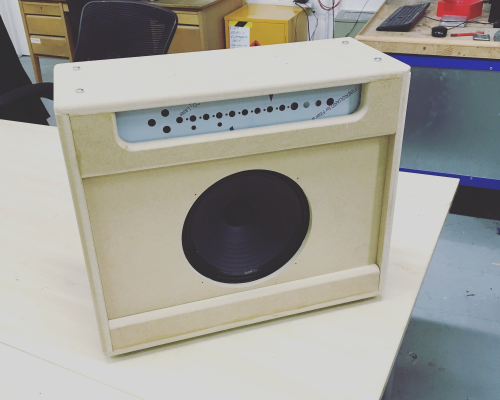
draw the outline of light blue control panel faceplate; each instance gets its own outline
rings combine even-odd
[[[278,94],[203,103],[196,103],[159,108],[121,112],[116,113],[117,130],[120,138],[127,142],[132,143],[219,132],[294,122],[334,117],[351,114],[359,107],[361,91],[361,85],[352,85],[347,86]]]

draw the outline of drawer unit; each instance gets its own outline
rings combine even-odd
[[[60,36],[64,37],[66,29],[64,19],[60,16],[53,16],[31,15],[26,15],[26,22],[29,34],[34,34],[56,36]]]
[[[178,25],[178,27],[175,34],[169,49],[168,54],[189,52],[200,51],[202,50],[202,44],[200,28],[197,26],[190,26]]]
[[[40,71],[39,57],[52,57],[69,59],[71,62],[74,51],[74,43],[72,33],[72,28],[70,24],[67,4],[62,1],[26,1],[20,0],[19,4],[22,16],[25,32],[27,38],[35,76],[37,82],[42,82],[41,69]]]
[[[35,3],[31,2],[31,3],[26,2],[22,4],[22,6],[25,14],[40,15],[45,15],[60,16],[60,9],[59,4],[55,3],[54,4],[44,3]]]
[[[69,58],[71,55],[69,48],[66,41],[64,37],[58,37],[35,35],[30,35],[30,43],[33,50],[36,54],[48,56],[59,57],[65,57]]]
[[[193,25],[198,26],[199,24],[199,18],[198,13],[193,12],[175,11],[178,17],[178,24],[181,25]]]

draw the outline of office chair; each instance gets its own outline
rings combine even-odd
[[[21,63],[1,17],[0,19],[0,119],[30,123],[47,125],[47,118],[50,116],[40,99],[40,97],[52,98],[52,83],[32,84]]]
[[[129,1],[109,0],[107,1],[92,1],[83,6],[81,17],[80,28],[74,61],[86,61],[166,54],[177,28],[177,14],[167,9],[147,4]],[[0,119],[4,119],[41,124],[47,124],[46,120],[49,116],[39,97],[53,99],[53,83],[32,84],[22,67],[2,21],[2,26],[5,33],[6,40],[2,40],[0,44],[6,44],[1,48],[2,54],[10,52],[10,58],[15,59],[21,72],[26,76],[18,85],[5,87],[4,94],[0,96]],[[12,73],[6,70],[3,78],[10,83]],[[10,48],[4,51],[3,47],[7,47],[7,40]],[[1,94],[4,86],[2,82],[0,89]]]
[[[81,16],[84,6],[92,0],[66,0],[68,7],[70,22],[73,29],[74,38],[78,38]]]
[[[112,0],[105,1],[91,1],[83,7],[80,24],[80,28],[74,61],[86,61],[166,54],[177,28],[177,15],[168,9],[148,4],[130,1]]]

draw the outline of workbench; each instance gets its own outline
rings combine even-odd
[[[458,183],[456,179],[405,173],[400,172],[386,286],[381,296],[209,335],[115,357],[105,357],[102,353],[75,215],[57,128],[0,120],[0,221],[0,352],[2,379],[0,398],[45,399],[197,399],[316,399],[377,400],[382,396],[425,273]],[[390,399],[391,386],[389,382],[384,399]]]
[[[484,3],[482,16],[473,19],[476,23],[468,23],[466,27],[458,27],[450,30],[445,38],[431,37],[431,28],[438,25],[440,17],[436,17],[437,1],[433,0],[424,15],[430,18],[422,18],[410,32],[375,31],[377,27],[400,6],[424,2],[413,0],[388,0],[355,38],[412,66],[412,73],[401,165],[403,171],[420,172],[460,178],[460,185],[500,190],[500,170],[498,160],[500,149],[499,89],[500,85],[500,43],[493,41],[493,34],[500,29],[487,25],[490,5]],[[450,37],[450,33],[470,32],[483,31],[491,36],[491,41],[476,41],[470,37]]]

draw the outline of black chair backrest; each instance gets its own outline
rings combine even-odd
[[[144,3],[116,0],[92,1],[84,6],[82,13],[78,41],[74,61],[84,61],[166,54],[177,27],[177,15],[168,9]]]
[[[70,21],[73,28],[74,38],[76,39],[78,38],[79,28],[83,7],[92,0],[65,0],[68,6]]]

